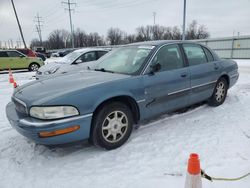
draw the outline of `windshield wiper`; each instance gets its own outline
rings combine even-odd
[[[105,72],[114,73],[114,71],[103,69],[105,68],[101,68],[99,69],[95,69],[93,70],[98,71]]]

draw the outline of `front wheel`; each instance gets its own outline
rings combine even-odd
[[[128,139],[132,131],[133,125],[133,120],[130,108],[126,105],[122,103],[118,102],[112,102],[102,107],[99,111],[95,116],[93,120],[93,124],[92,125],[93,127],[91,135],[91,142],[98,146],[102,147],[108,150],[116,149],[117,148],[124,144]]]
[[[209,99],[208,104],[211,106],[218,106],[224,103],[225,99],[226,99],[228,87],[228,83],[226,79],[224,78],[220,78],[217,82],[215,87],[214,90],[212,97]]]
[[[31,63],[29,66],[29,71],[37,71],[39,68],[40,67],[39,64],[35,63]]]

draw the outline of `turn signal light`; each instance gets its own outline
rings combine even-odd
[[[62,129],[51,131],[45,131],[39,132],[39,137],[43,138],[56,136],[59,135],[66,134],[72,132],[73,132],[79,129],[80,127],[79,125],[75,125],[75,126],[64,128],[66,129]]]

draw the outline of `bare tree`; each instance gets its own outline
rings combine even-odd
[[[87,46],[100,46],[105,45],[105,43],[102,37],[100,36],[99,35],[99,34],[95,32],[96,33],[90,33],[88,36],[88,41]]]
[[[108,41],[110,45],[118,45],[123,43],[124,34],[126,34],[118,28],[110,28],[107,33],[107,41]]]
[[[36,38],[37,39],[32,39],[30,45],[30,47],[31,49],[35,47],[36,46],[41,46],[41,44],[40,40]]]
[[[186,37],[188,40],[195,39],[201,39],[208,38],[209,36],[209,32],[208,32],[206,27],[203,25],[199,25],[197,21],[195,20],[193,20],[189,25],[187,30]]]
[[[149,26],[141,26],[136,29],[136,40],[139,41],[147,41],[152,40],[151,26],[147,25]]]
[[[70,46],[70,35],[68,31],[64,30],[55,30],[51,32],[48,38],[48,42],[49,48],[54,49],[66,48]]]
[[[176,26],[175,25],[172,29],[172,40],[180,40],[181,38],[181,33],[180,28],[179,28]]]
[[[136,36],[133,34],[125,34],[124,39],[124,44],[127,44],[136,42]]]

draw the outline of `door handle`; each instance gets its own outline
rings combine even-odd
[[[181,77],[184,77],[182,78],[187,77],[188,74],[186,72],[182,72],[184,73],[181,73]]]

